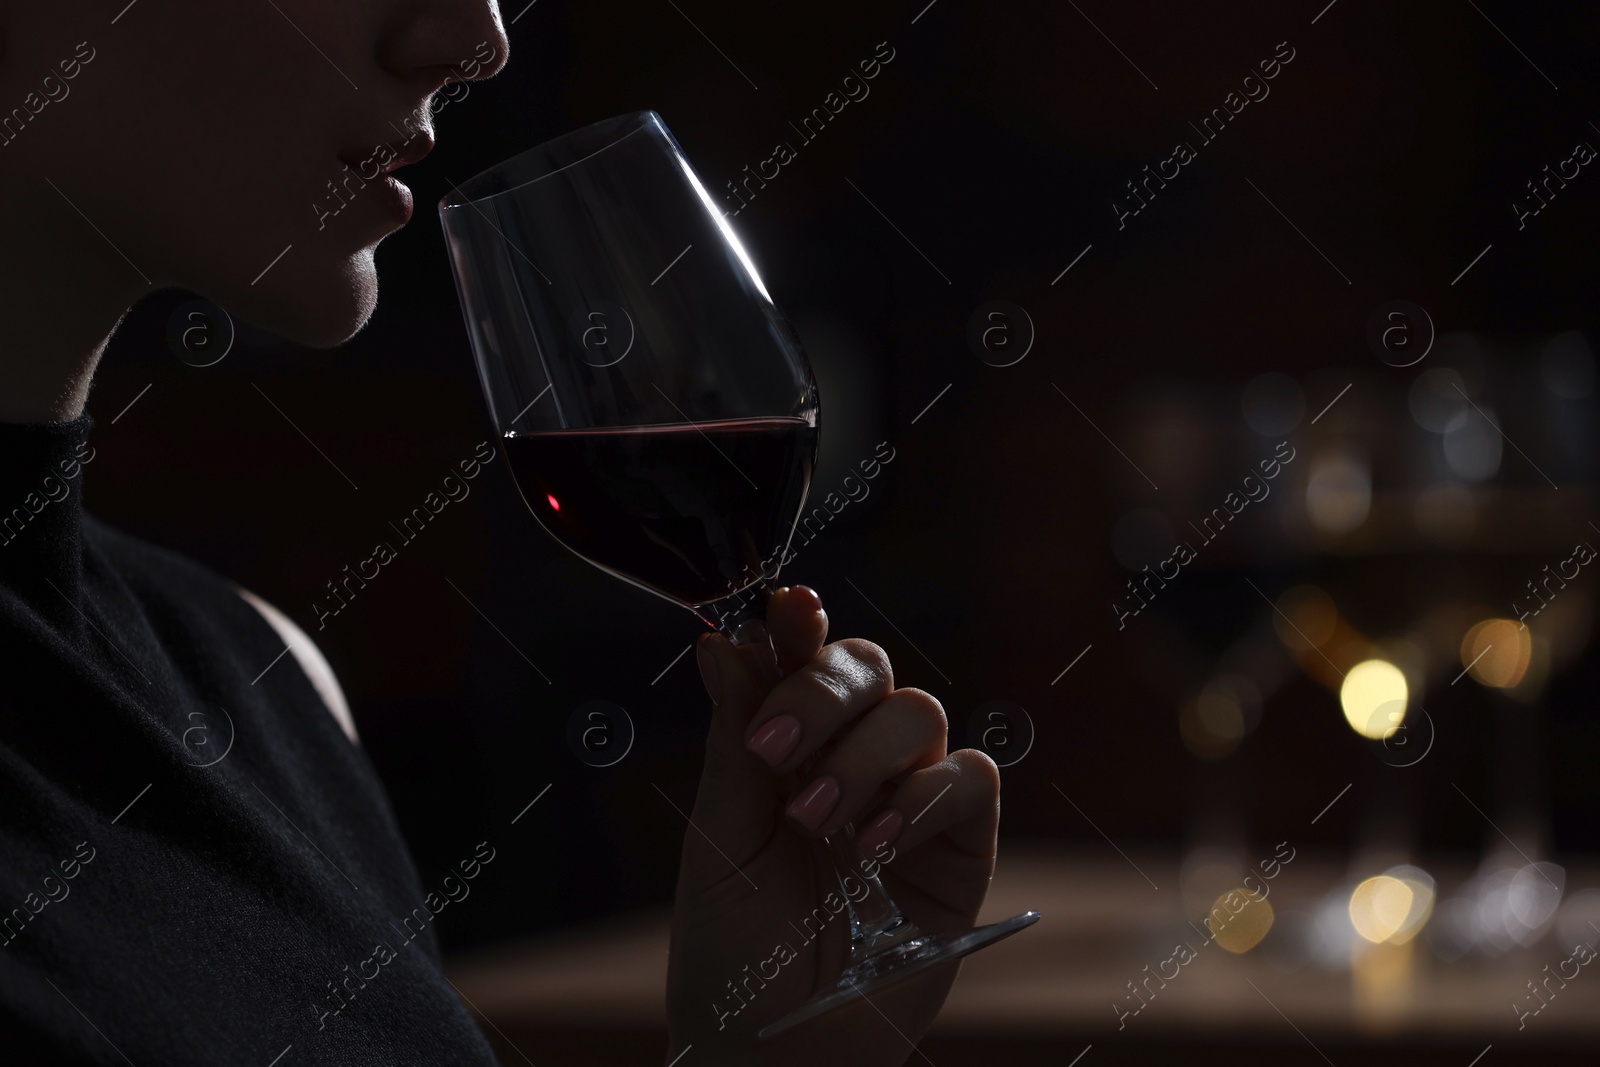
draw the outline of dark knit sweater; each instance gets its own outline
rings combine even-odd
[[[425,896],[372,766],[339,726],[284,641],[231,584],[194,562],[110,529],[82,510],[81,483],[94,472],[88,416],[60,425],[0,425],[0,1062],[22,1064],[252,1065],[490,1065],[495,1059],[443,975]]]

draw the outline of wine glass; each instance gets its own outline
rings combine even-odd
[[[741,243],[656,112],[646,110],[602,121],[528,150],[456,186],[438,207],[484,395],[523,500],[546,531],[570,551],[615,576],[685,607],[738,643],[757,641],[771,653],[764,629],[741,624],[761,618],[805,501],[818,446],[819,399],[810,368],[793,328],[773,301]],[[939,963],[956,959],[1038,920],[1036,911],[956,936],[925,935],[903,917],[875,876],[844,896],[850,904],[851,962],[835,983],[760,1033],[763,1038]],[[861,868],[852,826],[825,839],[838,870]]]

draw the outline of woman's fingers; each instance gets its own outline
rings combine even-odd
[[[767,605],[766,623],[781,673],[786,676],[813,660],[826,642],[828,620],[820,598],[813,590],[804,586],[782,587],[774,592]]]
[[[818,834],[832,834],[863,811],[884,783],[897,779],[908,772],[937,763],[946,753],[946,717],[940,704],[933,696],[915,688],[895,690],[844,733],[793,798],[785,813],[802,828]]]
[[[818,594],[804,585],[777,589],[769,599],[764,623],[758,619],[747,620],[742,626],[736,653],[762,692],[815,657],[825,642],[828,622]],[[714,704],[721,703],[720,681],[714,665],[715,657],[707,646],[713,635],[707,634],[701,638],[700,646],[706,653],[698,658],[702,679]]]
[[[771,802],[773,784],[766,766],[752,757],[745,744],[748,725],[771,686],[760,663],[753,663],[752,646],[734,647],[719,633],[706,633],[697,643],[696,654],[702,678],[714,702],[704,762],[693,814],[694,826],[722,849],[744,854],[769,834],[776,815]],[[686,848],[700,846],[703,840],[698,833],[686,836]]]
[[[992,853],[999,816],[1000,774],[994,761],[976,749],[955,750],[933,765],[914,771],[896,788],[885,805],[857,829],[856,842],[863,855],[886,863],[891,850],[905,852],[942,833],[959,851],[974,855]]]
[[[848,639],[824,646],[814,658],[774,686],[755,713],[745,734],[746,747],[774,771],[790,771],[814,754],[845,725],[874,707],[893,691],[893,672],[887,656],[880,647],[866,640]]]

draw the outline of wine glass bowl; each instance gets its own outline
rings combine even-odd
[[[558,542],[609,573],[690,608],[715,625],[728,616],[730,599],[775,578],[807,493],[818,445],[818,396],[810,368],[795,332],[769,294],[748,255],[655,111],[643,111],[597,123],[516,156],[454,188],[439,207],[481,384],[520,491],[534,516]]]

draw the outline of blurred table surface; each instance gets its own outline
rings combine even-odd
[[[1513,1003],[1526,1004],[1527,985],[1570,956],[1551,935],[1493,958],[1473,956],[1448,964],[1434,957],[1420,938],[1405,947],[1378,946],[1356,970],[1321,965],[1294,951],[1292,931],[1329,889],[1348,882],[1351,872],[1343,857],[1298,854],[1269,889],[1278,921],[1259,946],[1239,956],[1208,945],[1168,983],[1140,987],[1159,991],[1139,1014],[1119,1021],[1113,1003],[1132,1008],[1128,983],[1142,980],[1171,955],[1187,924],[1179,905],[1178,858],[1174,850],[1094,853],[1007,846],[979,921],[992,921],[1033,907],[1044,915],[1034,927],[968,958],[937,1024],[912,1059],[937,1064],[1050,1063],[1065,1066],[1090,1045],[1095,1054],[1081,1063],[1151,1064],[1252,1054],[1287,1064],[1468,1064],[1488,1050],[1478,1067],[1513,1063],[1592,1063],[1600,1053],[1600,973],[1600,967],[1583,967],[1520,1031]],[[661,909],[621,916],[587,928],[451,959],[449,974],[506,1064],[586,1065],[663,1063],[668,911]],[[1445,896],[1471,873],[1468,863],[1427,865]],[[1569,870],[1568,889],[1600,885],[1600,871]]]

